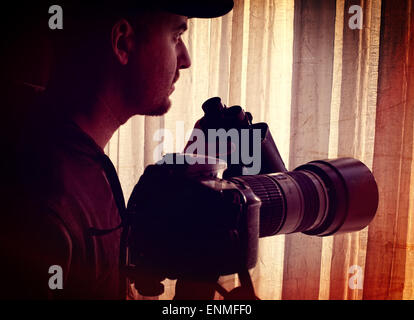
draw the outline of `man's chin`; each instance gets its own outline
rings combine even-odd
[[[171,107],[171,102],[169,98],[167,98],[166,101],[165,101],[157,107],[151,110],[147,113],[145,114],[148,116],[161,116],[168,112]]]

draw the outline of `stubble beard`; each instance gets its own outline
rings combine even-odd
[[[167,113],[171,107],[171,101],[168,96],[158,105],[159,106],[146,113],[147,116],[161,116]]]

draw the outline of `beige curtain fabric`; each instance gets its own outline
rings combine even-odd
[[[234,10],[224,17],[216,19],[189,19],[189,29],[184,38],[192,58],[192,68],[183,71],[172,98],[173,108],[163,117],[134,117],[117,131],[105,149],[114,163],[119,175],[126,199],[146,166],[158,160],[162,154],[181,151],[195,122],[203,115],[201,104],[211,96],[220,96],[226,105],[239,105],[252,113],[254,122],[267,122],[283,159],[289,169],[312,160],[350,156],[361,160],[374,171],[380,190],[380,207],[377,216],[369,227],[356,233],[319,238],[300,234],[282,235],[261,239],[258,264],[251,272],[257,295],[262,299],[363,299],[414,298],[413,223],[413,88],[413,26],[412,1],[399,1],[397,6],[387,0],[380,1],[264,0],[236,0]],[[351,29],[348,23],[352,15],[348,11],[352,5],[361,6],[363,14],[363,29]],[[229,290],[238,284],[237,276],[220,277],[220,283]],[[174,281],[165,280],[166,291],[159,299],[171,299],[174,294]],[[161,135],[159,129],[167,129],[171,134]],[[135,292],[134,298],[143,299]]]
[[[330,118],[333,76],[333,68],[335,28],[335,1],[295,1],[293,56],[293,78],[291,94],[292,96],[290,128],[291,132],[290,138],[291,142],[289,157],[289,169],[293,169],[299,165],[315,159],[328,159],[328,153],[330,133]],[[284,271],[282,289],[282,299],[318,299],[320,283],[321,266],[323,253],[322,248],[322,239],[318,237],[311,237],[300,234],[286,235],[284,253]]]
[[[367,299],[414,299],[414,193],[413,146],[414,134],[413,129],[414,115],[414,20],[413,1],[383,1],[379,78],[373,168],[379,187],[381,197],[379,206],[378,215],[369,228],[367,253],[366,258],[365,283],[363,297]]]

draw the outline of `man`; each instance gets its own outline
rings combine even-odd
[[[47,89],[28,117],[16,153],[16,168],[13,182],[8,189],[7,210],[2,211],[7,222],[2,241],[2,250],[5,255],[2,273],[3,295],[7,298],[121,299],[126,295],[119,269],[124,258],[120,252],[120,240],[125,203],[115,169],[102,150],[115,131],[133,115],[163,115],[172,106],[169,98],[179,77],[179,70],[190,67],[191,61],[186,47],[181,38],[187,27],[187,18],[196,17],[210,18],[224,15],[232,9],[234,1],[151,1],[150,5],[143,5],[138,1],[121,0],[108,3],[77,4],[63,5],[64,29],[53,34],[56,65]]]

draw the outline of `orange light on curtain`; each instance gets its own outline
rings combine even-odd
[[[414,22],[413,1],[393,1],[383,0],[379,74],[377,111],[373,171],[379,186],[380,200],[377,216],[369,228],[368,247],[366,261],[365,281],[363,299],[414,299],[414,212],[413,208],[414,200],[413,144],[414,138]]]

